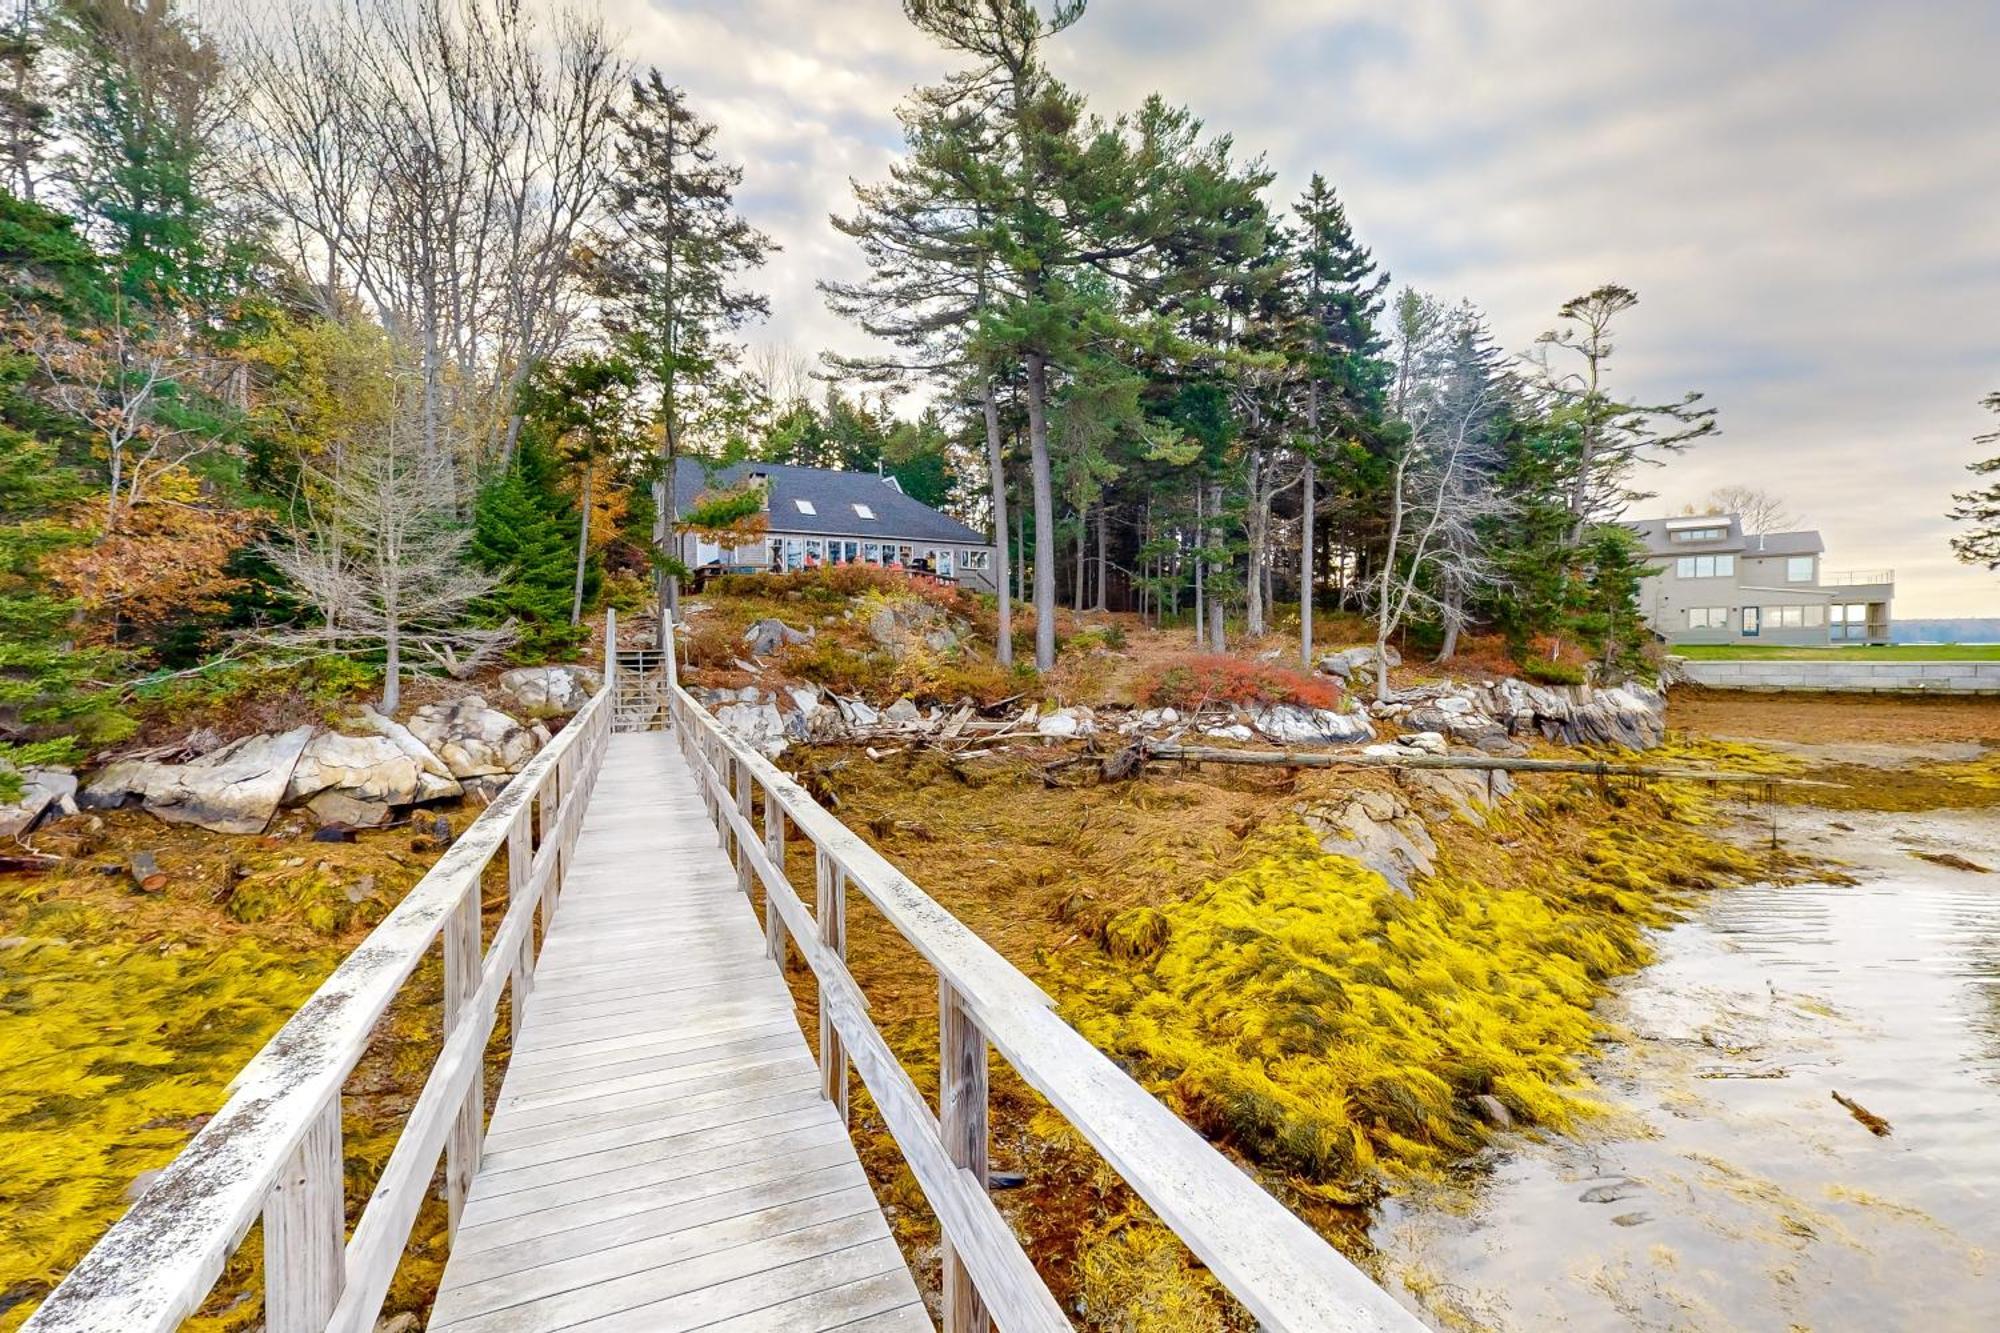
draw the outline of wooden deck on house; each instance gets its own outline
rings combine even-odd
[[[459,1333],[589,1330],[905,1330],[932,1326],[797,1023],[793,1001],[675,740],[659,731],[611,735],[487,1134],[429,1327]]]

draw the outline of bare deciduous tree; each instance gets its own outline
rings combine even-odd
[[[1491,483],[1495,462],[1485,427],[1497,407],[1495,381],[1483,373],[1470,374],[1458,351],[1475,342],[1476,316],[1469,310],[1450,311],[1433,299],[1406,288],[1396,301],[1396,379],[1392,401],[1407,433],[1392,447],[1385,550],[1375,592],[1377,695],[1387,696],[1387,643],[1413,610],[1426,610],[1448,620],[1452,603],[1468,589],[1493,582],[1495,574],[1482,549],[1480,528],[1505,512],[1506,501]]]
[[[96,437],[105,461],[105,532],[118,531],[122,517],[145,498],[147,486],[165,469],[189,461],[217,446],[220,440],[185,417],[187,387],[198,380],[205,366],[174,322],[142,324],[133,321],[123,304],[103,326],[74,331],[61,318],[25,310],[10,322],[10,339],[33,354],[40,371],[36,392],[53,407],[83,422]]]
[[[1739,515],[1744,532],[1768,533],[1792,530],[1799,526],[1800,520],[1781,497],[1760,488],[1735,484],[1718,487],[1710,492],[1702,508],[1702,512]],[[1691,505],[1688,512],[1697,512]]]
[[[244,68],[262,161],[261,190],[302,271],[317,276],[322,313],[337,318],[358,296],[398,341],[419,350],[424,392],[424,444],[436,452],[453,433],[480,452],[511,449],[519,424],[512,407],[525,374],[571,338],[585,299],[575,268],[578,246],[606,203],[612,124],[627,74],[596,14],[569,7],[528,7],[497,0],[338,0],[330,6],[297,0],[285,16],[246,35]]]
[[[296,521],[265,552],[313,610],[315,619],[261,635],[276,647],[332,654],[384,656],[383,711],[398,707],[404,670],[434,668],[461,677],[504,647],[513,637],[512,626],[486,627],[472,623],[473,605],[495,587],[499,576],[475,570],[463,559],[470,532],[456,517],[451,459],[427,445],[422,372],[400,371],[392,399],[378,419],[357,421],[324,469],[309,469],[302,479]]]

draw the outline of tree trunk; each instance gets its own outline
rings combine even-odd
[[[1081,511],[1077,514],[1076,557],[1072,595],[1072,606],[1075,613],[1079,614],[1084,610],[1086,573],[1086,551],[1088,536],[1088,522],[1086,513]]]
[[[1314,664],[1314,627],[1313,622],[1315,579],[1315,543],[1314,539],[1315,469],[1313,461],[1309,458],[1305,461],[1302,482],[1302,491],[1300,561],[1300,618],[1301,628],[1300,653],[1302,666],[1310,670]]]
[[[1210,650],[1218,654],[1226,652],[1224,603],[1219,591],[1221,586],[1220,569],[1211,569],[1209,579],[1208,615],[1210,630]],[[1208,507],[1210,524],[1208,545],[1211,552],[1218,552],[1223,548],[1224,534],[1221,521],[1223,489],[1219,480],[1209,483]]]
[[[580,625],[582,616],[591,514],[593,483],[593,465],[586,459],[581,486],[581,510],[573,592],[573,602],[570,625]]]
[[[1265,622],[1263,588],[1263,560],[1269,499],[1264,484],[1261,452],[1253,452],[1248,465],[1248,485],[1249,509],[1246,520],[1246,634],[1253,639],[1262,636],[1266,630]]]
[[[1404,514],[1404,463],[1399,461],[1393,473],[1390,524],[1381,576],[1377,624],[1375,665],[1377,699],[1389,697],[1386,658],[1388,639],[1394,628],[1393,593],[1393,574]]]
[[[1035,634],[1035,661],[1038,672],[1053,668],[1055,657],[1055,584],[1056,560],[1054,545],[1053,492],[1047,428],[1047,359],[1041,352],[1031,352],[1024,358],[1027,383],[1026,407],[1029,425],[1031,470],[1035,523],[1035,559],[1034,606],[1037,620]]]
[[[1193,599],[1192,603],[1196,648],[1206,647],[1206,599],[1205,578],[1206,558],[1205,554],[1194,562]],[[1194,518],[1197,539],[1205,541],[1206,533],[1202,527],[1205,496],[1204,489],[1199,483],[1196,488]]]
[[[1028,566],[1026,528],[1026,506],[1017,505],[1015,512],[1015,542],[1014,553],[1016,558],[1014,592],[1014,600],[1025,603],[1028,599],[1026,578]]]
[[[1011,621],[1011,601],[1007,490],[998,410],[992,382],[988,379],[983,386],[983,411],[988,457],[990,490],[993,508],[993,528],[996,565],[993,580],[997,595],[997,612],[996,661],[1002,667],[1011,667],[1013,661]]]
[[[1107,585],[1108,581],[1108,505],[1101,499],[1098,509],[1096,572],[1097,576],[1095,609],[1101,613],[1108,611]]]

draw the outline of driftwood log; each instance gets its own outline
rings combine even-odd
[[[1249,750],[1140,740],[1105,763],[1105,776],[1111,780],[1134,773],[1147,762],[1217,763],[1277,767],[1332,768],[1425,769],[1582,774],[1604,778],[1627,777],[1719,783],[1802,786],[1839,786],[1835,783],[1726,770],[1615,763],[1596,760],[1573,760],[1471,755],[1437,755],[1414,752],[1406,756],[1385,756],[1340,752],[1285,750]]]

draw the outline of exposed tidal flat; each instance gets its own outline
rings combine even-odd
[[[1749,885],[1711,896],[1686,920],[1658,934],[1656,962],[1617,986],[1602,1010],[1620,1037],[1586,1068],[1609,1110],[1590,1131],[1494,1145],[1448,1181],[1385,1199],[1370,1237],[1407,1298],[1443,1327],[1513,1329],[1989,1328],[2000,1285],[2000,877],[1925,857],[1984,864],[2000,841],[2000,818],[1990,811],[1837,814],[1788,810],[1783,834],[1843,863],[1852,881]]]

